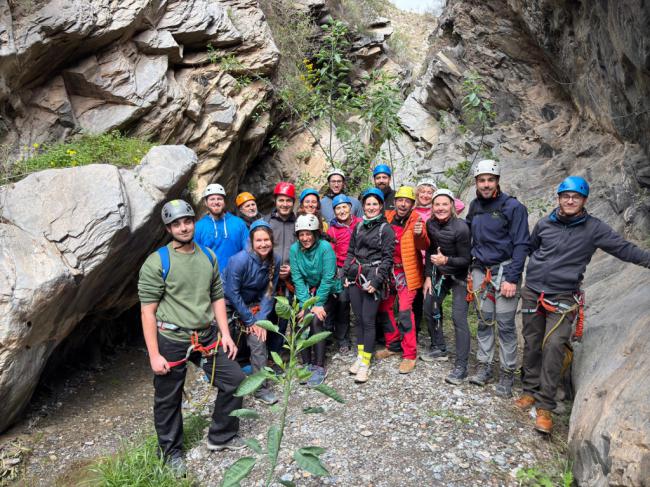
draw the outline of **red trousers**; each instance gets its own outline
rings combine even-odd
[[[377,316],[377,321],[382,326],[386,342],[386,348],[393,351],[397,352],[401,351],[404,359],[416,359],[417,353],[417,339],[414,315],[412,309],[413,302],[417,294],[417,290],[410,291],[405,285],[402,288],[397,290],[396,294],[391,294],[385,299],[380,304]],[[398,309],[397,324],[394,312],[394,304],[396,297],[398,300]]]

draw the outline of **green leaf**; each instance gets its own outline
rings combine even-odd
[[[278,482],[282,485],[286,487],[296,487],[296,484],[293,482],[285,480],[279,479]]]
[[[345,401],[334,389],[329,386],[325,384],[320,384],[314,388],[314,389],[331,398],[340,403],[345,403]]]
[[[245,439],[243,440],[246,445],[254,452],[259,454],[263,454],[264,452],[262,447],[258,440],[252,438],[250,439]]]
[[[308,300],[304,302],[302,306],[302,310],[306,310],[314,306],[315,303],[317,302],[318,298],[317,296],[313,296],[308,299]]]
[[[221,487],[240,487],[240,482],[249,475],[255,465],[256,459],[252,457],[244,457],[239,459],[235,462],[225,471],[223,481],[222,479]]]
[[[235,396],[239,397],[247,395],[255,392],[262,384],[266,379],[266,373],[262,370],[252,375],[247,377],[239,386],[234,394]]]
[[[331,332],[327,331],[323,332],[320,332],[307,338],[299,347],[298,350],[303,350],[314,345],[319,342],[326,339],[327,337],[331,335]]]
[[[303,318],[300,323],[300,326],[306,326],[310,325],[314,318],[314,317],[313,313],[307,313]]]
[[[320,406],[316,406],[318,407],[307,407],[303,408],[303,412],[306,414],[317,414],[324,413],[325,409]]]
[[[243,408],[241,409],[237,409],[232,411],[229,415],[234,417],[243,418],[250,418],[255,419],[259,418],[259,414],[255,411],[250,409]]]
[[[267,320],[260,320],[255,322],[255,325],[266,330],[271,331],[277,333],[279,332],[279,327],[271,322]]]
[[[318,457],[310,454],[302,454],[299,450],[294,453],[293,457],[300,468],[307,471],[312,474],[318,476],[329,476],[329,473],[322,464]]]
[[[324,448],[316,446],[310,446],[308,447],[304,447],[299,449],[298,452],[305,455],[309,455],[318,456],[320,455],[326,451]]]
[[[283,369],[285,368],[284,363],[278,353],[272,350],[271,355],[274,362],[274,363]]]
[[[285,319],[289,319],[291,315],[291,306],[290,306],[287,298],[283,296],[276,296],[276,300],[275,311],[278,317]]]
[[[268,454],[271,464],[275,465],[279,453],[280,445],[282,437],[282,433],[280,429],[277,425],[273,425],[268,429],[267,440],[267,448]]]
[[[302,367],[298,369],[297,373],[299,380],[303,381],[304,380],[308,379],[312,374],[311,370],[310,372],[306,367]]]

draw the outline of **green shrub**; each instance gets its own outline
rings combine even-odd
[[[3,175],[4,182],[21,179],[31,173],[45,169],[81,166],[95,163],[108,164],[119,166],[136,166],[152,146],[152,143],[141,139],[126,137],[116,131],[110,133],[97,135],[85,135],[65,143],[49,144],[36,144],[24,151],[21,158],[9,166],[7,171]]]

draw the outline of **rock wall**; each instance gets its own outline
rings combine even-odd
[[[398,178],[406,182],[426,177],[442,177],[443,172],[465,158],[472,160],[482,141],[484,152],[499,157],[503,167],[502,187],[529,206],[531,226],[554,207],[556,185],[569,174],[581,174],[593,184],[588,210],[630,238],[647,243],[650,229],[647,141],[644,115],[650,112],[650,101],[642,95],[650,86],[645,80],[647,69],[636,61],[649,43],[650,30],[637,27],[648,20],[641,4],[605,2],[530,2],[461,0],[448,3],[433,36],[428,66],[400,112],[404,132],[398,145],[403,161]],[[586,332],[574,363],[574,382],[577,388],[570,426],[570,451],[574,461],[574,475],[581,486],[642,486],[650,479],[650,388],[643,386],[650,371],[648,348],[650,270],[627,265],[598,251],[583,283],[587,295]],[[481,76],[497,113],[495,126],[482,138],[478,130],[461,135],[457,129],[462,117],[463,75],[473,70]],[[611,74],[623,61],[623,53],[635,62],[639,72],[630,79]],[[573,80],[584,74],[582,84],[564,85],[557,72],[580,73]],[[601,62],[589,75],[583,58],[600,50]],[[563,36],[574,27],[575,35],[570,45]],[[473,187],[462,195],[467,202],[473,197]],[[616,27],[616,22],[633,17],[635,21]],[[547,5],[543,12],[553,20],[540,15],[539,4]],[[591,104],[590,91],[602,103]],[[535,26],[545,26],[541,38]],[[598,19],[591,32],[588,25]],[[573,12],[569,19],[563,9]],[[615,24],[609,32],[604,26]]]
[[[135,169],[121,169],[108,165],[93,165],[75,168],[46,170],[31,175],[15,184],[0,188],[1,213],[0,226],[0,399],[4,411],[0,418],[0,432],[12,423],[29,400],[51,353],[75,328],[84,317],[110,310],[125,310],[137,303],[137,295],[127,291],[145,257],[159,245],[165,235],[159,216],[163,201],[180,195],[187,186],[198,161],[196,155],[185,146],[160,146],[152,149]]]

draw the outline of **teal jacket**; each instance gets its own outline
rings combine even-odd
[[[322,239],[318,239],[314,246],[305,252],[298,241],[292,244],[290,250],[290,261],[292,281],[295,287],[295,295],[301,305],[311,297],[310,289],[316,288],[315,294],[318,298],[315,306],[324,306],[330,295],[336,292],[336,257],[330,243]]]

